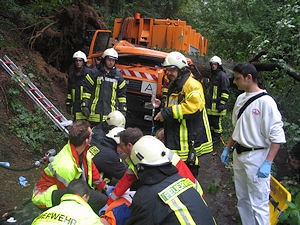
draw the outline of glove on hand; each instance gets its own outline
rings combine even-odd
[[[90,111],[88,107],[84,106],[81,108],[82,113],[85,117],[89,117],[90,115]]]
[[[98,214],[99,216],[103,215],[108,207],[108,206],[106,203],[105,206],[104,206],[99,210]]]
[[[230,149],[227,147],[225,147],[221,155],[221,161],[223,164],[227,164],[229,157],[228,157]]]
[[[110,196],[113,191],[115,187],[115,186],[106,185],[104,189],[106,193],[107,196]]]
[[[219,104],[218,111],[219,112],[220,112],[226,109],[226,106],[221,104],[220,106]]]
[[[270,162],[267,160],[265,160],[263,164],[262,164],[258,170],[258,171],[256,175],[261,178],[267,178],[270,174],[271,170],[272,162]]]

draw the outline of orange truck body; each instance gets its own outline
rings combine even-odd
[[[113,37],[115,39],[121,40],[126,40],[131,43],[137,45],[144,46],[148,48],[173,49],[178,51],[182,51],[189,54],[196,53],[203,55],[207,53],[208,45],[208,39],[203,36],[190,26],[186,24],[186,21],[178,20],[165,19],[143,18],[142,19],[137,13],[135,17],[123,18],[116,18],[114,22]]]

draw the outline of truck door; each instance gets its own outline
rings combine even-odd
[[[110,46],[110,42],[112,34],[113,33],[109,30],[95,30],[91,41],[88,56],[88,64],[93,66],[95,62],[93,60],[101,56],[104,51]]]

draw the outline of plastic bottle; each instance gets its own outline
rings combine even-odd
[[[0,165],[7,167],[10,167],[10,163],[8,162],[0,162]]]

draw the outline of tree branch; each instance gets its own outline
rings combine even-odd
[[[291,67],[289,65],[285,64],[280,65],[276,63],[261,63],[253,62],[252,64],[255,66],[258,71],[272,71],[276,70],[276,69],[285,71],[287,75],[291,76],[293,79],[299,82],[300,82],[300,73]]]

